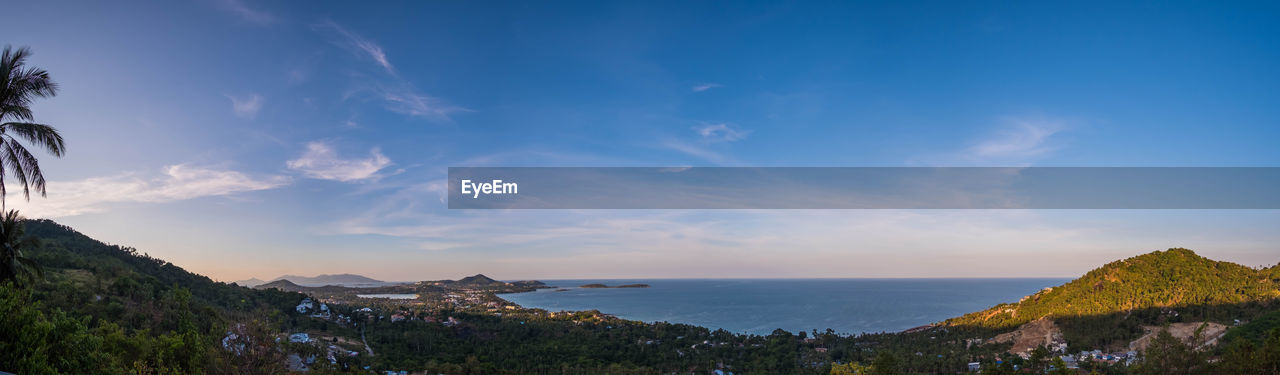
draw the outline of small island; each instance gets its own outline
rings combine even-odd
[[[647,288],[650,286],[647,284],[630,284],[614,286],[610,286],[603,284],[594,283],[592,284],[587,284],[579,286],[579,288]]]

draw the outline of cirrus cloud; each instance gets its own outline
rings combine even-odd
[[[359,58],[373,61],[383,71],[367,75],[361,74],[356,86],[343,95],[345,100],[359,93],[381,100],[387,110],[436,122],[449,122],[451,114],[459,112],[471,112],[470,109],[451,104],[446,100],[434,96],[421,93],[409,80],[403,78],[391,62],[382,46],[332,21],[325,21],[315,26],[318,31],[332,34],[333,43]]]
[[[380,45],[362,36],[343,27],[332,21],[325,21],[315,26],[319,29],[327,30],[331,31],[339,37],[333,42],[338,45],[356,54],[374,61],[388,73],[393,75],[397,73],[389,60],[386,53]]]
[[[1056,147],[1049,142],[1051,137],[1067,128],[1065,121],[1057,119],[1041,118],[1006,118],[1007,126],[992,138],[982,141],[970,148],[969,152],[976,157],[987,158],[1006,158],[1027,159],[1037,157],[1054,151]]]
[[[339,156],[332,145],[324,142],[316,141],[307,144],[307,150],[296,159],[289,160],[286,164],[289,168],[298,171],[311,178],[346,182],[380,178],[378,172],[392,163],[378,148],[371,149],[369,157],[365,158],[344,159]]]
[[[250,7],[239,0],[220,0],[219,5],[225,10],[236,15],[242,19],[249,22],[260,25],[266,25],[275,21],[275,17],[269,13],[256,9]]]
[[[696,92],[701,92],[709,90],[715,88],[719,88],[724,86],[717,83],[704,83],[702,84],[694,85],[691,89],[691,91]]]
[[[73,181],[49,181],[47,189],[49,193],[47,199],[37,199],[30,201],[15,201],[10,206],[19,207],[26,216],[52,218],[80,215],[105,211],[110,204],[126,202],[161,203],[193,199],[210,196],[226,196],[242,192],[272,189],[289,184],[292,180],[285,176],[254,177],[238,171],[178,164],[164,167],[162,173],[156,176],[147,176],[142,173],[129,173],[112,176],[96,177]]]
[[[752,132],[749,130],[741,130],[724,123],[716,124],[704,124],[693,129],[705,140],[716,142],[731,142],[744,139]]]

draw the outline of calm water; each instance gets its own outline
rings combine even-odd
[[[621,279],[617,280],[543,280],[549,285],[556,285],[570,290],[543,289],[536,292],[500,295],[505,299],[523,306],[551,310],[597,310],[624,318],[649,322],[662,321],[685,323],[743,333],[767,334],[778,327],[793,332],[832,329],[840,333],[899,331],[990,307],[998,303],[1016,301],[1043,288],[1063,284],[1068,279],[789,279],[779,280],[757,279]],[[639,283],[650,284],[650,288],[581,289],[576,286],[590,283],[617,285]]]

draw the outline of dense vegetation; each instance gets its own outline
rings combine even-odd
[[[236,373],[243,363],[219,349],[218,342],[234,322],[263,323],[302,298],[300,294],[275,291],[256,291],[220,283],[188,272],[173,264],[138,253],[136,249],[104,244],[50,220],[25,221],[28,234],[40,238],[43,246],[28,251],[44,268],[45,280],[26,288],[18,288],[10,283],[0,286],[0,316],[6,317],[0,325],[0,369],[23,374],[78,373],[91,369],[99,373]],[[270,330],[279,331],[279,321]]]
[[[1080,349],[1118,347],[1144,334],[1142,327],[1180,322],[1210,321],[1231,325],[1236,319],[1247,320],[1277,309],[1277,299],[1280,295],[1280,279],[1274,277],[1275,267],[1259,270],[1228,262],[1215,261],[1199,256],[1190,250],[1176,248],[1142,255],[1110,263],[1059,287],[1049,288],[1015,303],[1003,304],[946,321],[947,325],[1007,329],[1044,317],[1052,318],[1062,330],[1067,342]]]

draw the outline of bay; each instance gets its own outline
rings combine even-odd
[[[1003,302],[1015,302],[1046,287],[1061,285],[1070,279],[1046,278],[1000,278],[996,279],[634,279],[542,280],[547,284],[559,287],[532,292],[500,295],[504,299],[526,307],[558,311],[596,310],[622,318],[647,322],[661,321],[690,324],[734,332],[765,335],[779,328],[792,332],[833,329],[836,333],[896,332],[984,309]],[[611,286],[630,284],[649,284],[649,288],[577,288],[586,284],[603,284]]]

